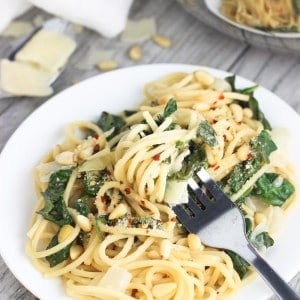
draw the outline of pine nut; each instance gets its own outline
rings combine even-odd
[[[170,241],[166,239],[163,239],[160,243],[160,253],[163,259],[168,259],[171,253],[171,249],[172,245]]]
[[[158,45],[163,48],[168,48],[170,47],[172,43],[170,39],[165,36],[156,34],[152,36],[153,41]]]
[[[238,148],[238,149],[236,154],[238,159],[241,161],[243,161],[247,160],[248,156],[250,152],[250,146],[247,144],[245,144]]]
[[[138,45],[134,45],[129,51],[129,55],[130,59],[134,61],[138,61],[141,60],[142,56],[142,50],[140,46]]]
[[[235,92],[224,92],[223,94],[225,98],[233,99],[235,100],[248,101],[250,97],[251,96]]]
[[[86,217],[83,215],[77,215],[76,218],[76,222],[81,229],[85,232],[87,232],[91,231],[92,226],[90,220]]]
[[[230,108],[232,112],[234,120],[237,122],[241,122],[243,118],[243,110],[241,106],[237,104],[234,103],[230,105]]]
[[[78,245],[73,245],[70,249],[70,258],[73,260],[77,259],[83,252],[84,251],[82,246]]]
[[[71,151],[65,151],[60,153],[55,156],[55,161],[59,163],[59,164],[66,165],[72,165],[77,162],[77,156]]]
[[[207,87],[213,85],[215,78],[213,76],[206,72],[202,71],[196,71],[194,74],[195,77],[198,82]]]
[[[193,234],[189,234],[187,238],[189,248],[192,250],[199,250],[199,251],[203,250],[204,247],[203,246],[199,237],[198,236],[198,235]]]
[[[66,240],[72,233],[74,229],[74,227],[70,225],[65,225],[63,226],[62,226],[59,232],[58,237],[58,242],[60,243]]]
[[[97,65],[98,69],[102,71],[109,71],[117,68],[118,67],[118,63],[114,60],[108,60],[100,62]]]
[[[127,208],[125,204],[121,203],[117,205],[115,209],[111,212],[109,216],[109,220],[115,219],[119,218],[127,213]]]
[[[260,224],[261,223],[267,223],[267,219],[265,215],[262,213],[256,212],[254,216],[254,220],[256,225]]]
[[[162,299],[162,297],[166,296],[171,293],[175,290],[177,286],[176,283],[172,282],[168,283],[166,283],[158,284],[154,286],[153,287],[151,292],[152,292],[153,297],[158,299]]]
[[[243,115],[248,118],[252,118],[253,116],[253,111],[249,108],[244,108],[243,111]]]

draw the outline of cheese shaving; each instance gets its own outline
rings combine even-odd
[[[6,59],[2,59],[0,62],[0,79],[1,89],[6,92],[10,93],[14,95],[23,96],[41,96],[39,97],[47,96],[53,93],[53,89],[49,86],[52,80],[54,75],[46,71],[39,69],[32,65],[20,62],[14,61],[10,61]]]
[[[125,42],[135,43],[142,42],[151,38],[156,32],[156,26],[155,19],[153,18],[144,18],[146,19],[134,20],[128,20],[127,24],[121,38],[122,41]]]
[[[67,36],[53,31],[45,30],[40,30],[16,55],[16,61],[34,64],[43,69],[52,73],[56,72],[64,66],[68,59],[75,49],[76,45],[72,39]]]

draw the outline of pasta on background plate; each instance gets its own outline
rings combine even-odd
[[[224,15],[233,21],[241,24],[260,29],[269,31],[270,30],[285,32],[300,32],[300,1],[298,0],[248,0],[222,0],[222,5],[221,10]]]
[[[206,72],[200,70],[193,73],[172,73],[156,81],[147,83],[144,88],[145,97],[139,108],[124,111],[119,116],[104,111],[97,122],[77,121],[67,125],[64,143],[54,146],[35,169],[35,177],[38,200],[31,222],[26,250],[36,268],[49,277],[62,277],[67,294],[76,299],[179,299],[222,299],[240,287],[242,281],[251,271],[247,262],[233,252],[205,247],[198,236],[187,232],[176,218],[171,206],[188,202],[187,182],[201,167],[205,167],[222,188],[241,209],[246,219],[247,235],[260,252],[273,245],[273,239],[284,212],[291,202],[295,193],[293,170],[275,142],[278,137],[263,114],[254,95],[256,86],[243,89],[236,88],[234,75],[225,79],[217,78]]]

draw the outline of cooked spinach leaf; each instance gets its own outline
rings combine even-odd
[[[279,175],[275,173],[265,173],[257,180],[254,186],[252,193],[257,196],[263,201],[271,205],[276,206],[282,206],[285,202],[295,191],[294,186],[286,179],[282,179],[281,185],[274,184]]]
[[[114,128],[114,130],[112,134],[108,137],[108,140],[119,134],[126,123],[125,122],[123,118],[117,115],[114,115],[107,112],[103,112],[100,117],[100,118],[97,123],[97,124],[104,132],[108,131],[113,128]]]
[[[176,111],[177,111],[177,104],[175,99],[173,98],[169,100],[165,108],[163,113],[163,117],[166,118],[171,115]]]
[[[87,217],[91,211],[90,210],[90,206],[88,202],[89,198],[87,197],[82,197],[74,202],[73,207],[80,215],[83,215]]]
[[[264,130],[260,132],[260,134],[251,141],[251,149],[255,157],[262,163],[269,163],[269,156],[273,151],[277,150],[277,146],[276,145],[271,138],[270,134],[265,130]]]
[[[256,235],[254,240],[253,241],[253,245],[257,248],[259,249],[260,248],[263,246],[265,246],[267,248],[273,246],[274,242],[274,241],[271,236],[270,236],[268,232],[261,232],[260,234]]]
[[[269,156],[272,152],[276,150],[277,148],[275,144],[272,140],[268,132],[263,129],[260,134],[251,141],[251,158],[236,165],[234,168],[227,181],[228,186],[231,193],[234,193],[241,189],[248,179],[250,179],[264,164],[269,162]]]
[[[67,224],[72,224],[73,220],[68,211],[65,203],[63,199],[63,194],[70,177],[72,173],[72,169],[63,169],[51,174],[48,186],[46,190],[43,195],[45,201],[45,205],[43,209],[37,212],[37,213],[42,215],[45,219],[57,224],[61,226]]]
[[[297,15],[300,15],[300,0],[293,0],[293,3],[294,9]]]
[[[192,140],[189,143],[189,148],[190,154],[184,158],[181,170],[173,176],[177,179],[181,179],[181,180],[189,178],[193,176],[195,172],[199,171],[201,167],[207,167],[207,162],[205,150],[203,146],[198,144]]]
[[[197,136],[202,138],[203,141],[211,147],[213,147],[217,145],[218,144],[216,136],[216,133],[212,126],[205,120],[206,121],[201,121],[198,127],[197,132]]]
[[[224,251],[229,255],[233,263],[234,268],[237,272],[238,273],[240,278],[243,279],[247,273],[249,269],[249,263],[237,254],[235,252],[228,250]]]
[[[108,174],[106,169],[99,171],[89,171],[84,173],[83,178],[83,184],[85,192],[90,196],[95,197],[101,187],[107,179],[108,178]]]
[[[254,119],[259,121],[263,123],[264,129],[269,130],[273,129],[272,128],[269,122],[265,117],[263,112],[260,110],[258,102],[253,96],[251,96],[249,102],[248,100],[249,107],[252,111],[253,113],[253,117]]]
[[[177,109],[177,104],[175,99],[173,98],[171,98],[166,105],[166,106],[162,115],[161,114],[157,115],[156,120],[156,122],[158,126],[162,124],[165,120],[168,117],[174,113]],[[171,130],[175,128],[175,123],[171,123],[167,129],[165,130]]]
[[[51,268],[57,265],[67,259],[68,259],[70,250],[72,243],[69,244],[69,245],[57,252],[53,254],[46,257],[46,259],[49,263]],[[58,232],[52,239],[47,247],[47,249],[48,249],[52,248],[58,244]]]

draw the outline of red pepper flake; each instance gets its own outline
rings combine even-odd
[[[223,93],[221,93],[218,98],[218,99],[222,100],[226,98],[225,97]]]
[[[156,161],[160,161],[160,154],[157,154],[153,156],[153,159]]]
[[[241,125],[243,123],[241,122],[236,122],[237,125]]]
[[[142,206],[145,206],[145,200],[141,200],[140,203]]]
[[[136,295],[138,291],[137,289],[132,289],[131,295],[132,297],[136,297]]]
[[[219,120],[213,119],[212,122],[214,124],[216,124],[218,121]]]
[[[127,195],[131,193],[131,189],[129,188],[125,188],[125,190],[124,190]]]
[[[100,136],[96,133],[94,133],[92,137],[96,139],[100,138],[98,137]]]
[[[106,172],[108,176],[111,176],[112,174],[110,170],[107,170]]]
[[[100,148],[99,144],[96,144],[93,149],[93,154],[97,153],[98,151],[99,153]]]
[[[129,217],[128,222],[130,225],[133,223],[134,219],[133,217]]]
[[[101,196],[101,198],[100,198],[102,203],[106,203],[105,204],[109,203],[110,199],[108,196],[104,195],[105,196]]]
[[[219,169],[220,167],[220,166],[216,164],[213,168],[215,170]]]
[[[175,216],[171,218],[170,221],[172,222],[176,222],[176,217]]]
[[[247,155],[247,159],[249,160],[249,159],[253,158],[253,155],[250,151]]]
[[[226,142],[227,141],[227,137],[225,133],[223,136],[224,141]]]

